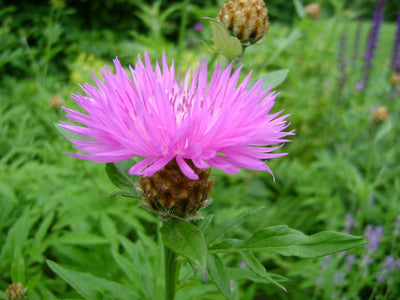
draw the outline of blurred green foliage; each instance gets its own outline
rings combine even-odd
[[[217,62],[200,41],[210,41],[211,29],[203,21],[204,29],[198,32],[191,27],[204,16],[213,17],[218,13],[218,1],[190,1],[184,53],[176,58],[177,34],[182,10],[181,1],[53,1],[48,2],[0,1],[0,42],[2,49],[0,56],[0,229],[0,290],[4,291],[14,279],[28,287],[29,299],[79,298],[77,292],[51,270],[49,265],[77,272],[90,272],[92,276],[77,274],[97,286],[99,278],[108,278],[105,295],[116,288],[110,281],[130,286],[141,299],[158,299],[163,284],[159,275],[162,252],[157,222],[154,216],[141,208],[138,200],[119,196],[109,197],[115,189],[106,177],[103,165],[75,159],[63,154],[74,150],[53,125],[65,117],[58,107],[51,108],[49,101],[57,94],[70,108],[74,105],[68,95],[79,90],[77,83],[91,82],[90,71],[95,72],[117,55],[124,65],[132,64],[146,50],[154,61],[165,50],[169,59],[175,58],[185,70],[208,54],[210,66]],[[248,210],[254,212],[238,227],[231,226],[233,237],[248,238],[261,227],[285,224],[309,234],[322,230],[344,230],[346,216],[351,213],[356,223],[349,229],[351,233],[362,235],[368,225],[384,227],[378,250],[370,255],[371,263],[363,263],[364,247],[331,257],[328,267],[324,260],[301,261],[272,254],[258,254],[268,270],[277,274],[274,278],[286,286],[288,295],[264,282],[250,283],[245,269],[240,275],[232,269],[243,262],[236,256],[221,257],[222,262],[235,277],[236,299],[309,299],[330,299],[348,296],[364,299],[370,297],[394,299],[399,295],[399,271],[391,275],[392,281],[377,282],[376,278],[388,256],[400,257],[397,217],[400,211],[400,166],[396,163],[400,156],[398,94],[388,81],[390,75],[389,60],[395,28],[393,23],[385,23],[382,29],[370,87],[362,93],[354,88],[361,75],[362,55],[375,1],[345,1],[343,10],[336,10],[338,1],[319,1],[323,8],[323,15],[317,21],[296,17],[292,1],[268,1],[271,27],[263,42],[247,49],[242,59],[245,64],[243,74],[252,69],[256,77],[278,69],[290,69],[287,80],[277,88],[281,93],[277,99],[275,112],[284,108],[297,134],[282,150],[290,154],[285,157],[273,160],[269,164],[275,174],[276,182],[266,173],[247,171],[232,175],[213,170],[216,181],[213,196],[214,202],[203,213],[207,218],[198,222],[199,228],[207,228],[238,216]],[[176,299],[224,299],[212,283],[204,287],[203,278],[187,265],[182,271]],[[360,50],[354,64],[348,64],[346,84],[342,96],[338,97],[338,38],[345,32],[348,40],[346,58],[351,60],[357,15],[363,18]],[[389,120],[381,125],[371,119],[371,107],[385,104],[390,112]],[[387,1],[386,20],[393,20],[400,3],[396,1]],[[346,257],[354,254],[356,263],[350,270],[346,269]],[[333,285],[333,275],[338,272],[344,277],[340,284]],[[317,281],[318,276],[323,276],[325,283]]]

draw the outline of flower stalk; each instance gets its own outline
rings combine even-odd
[[[175,296],[175,292],[176,280],[178,276],[179,270],[179,266],[177,260],[177,254],[164,245],[164,249],[165,269],[165,299],[168,300],[173,300]]]

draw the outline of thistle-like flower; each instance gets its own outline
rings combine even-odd
[[[380,106],[372,108],[372,118],[375,122],[380,123],[384,123],[389,117],[389,112],[385,106]]]
[[[22,300],[26,299],[26,294],[25,296],[26,290],[27,289],[23,287],[21,283],[12,283],[8,288],[6,292],[7,296],[9,300]]]
[[[230,0],[222,5],[217,19],[226,26],[226,28],[244,44],[253,44],[263,38],[269,28],[268,17],[268,11],[263,0]]]
[[[304,8],[306,15],[310,17],[315,19],[319,17],[321,10],[320,5],[317,3],[310,3]]]
[[[228,173],[236,173],[242,168],[272,172],[264,161],[287,153],[271,153],[287,141],[284,137],[294,133],[284,131],[288,126],[285,120],[287,115],[279,116],[281,112],[270,114],[277,93],[264,89],[261,79],[253,85],[249,83],[250,74],[239,84],[240,68],[232,74],[232,64],[226,68],[217,65],[209,82],[207,64],[200,62],[194,71],[188,71],[182,80],[176,77],[174,64],[168,65],[164,54],[161,65],[157,63],[154,69],[146,53],[144,64],[139,56],[137,64],[129,69],[130,77],[117,59],[114,60],[116,75],[107,68],[101,70],[104,82],[93,75],[97,87],[85,83],[82,88],[86,95],[75,94],[71,97],[86,113],[62,107],[67,113],[67,117],[81,125],[60,122],[59,126],[83,138],[69,139],[81,152],[71,155],[78,158],[107,163],[120,161],[139,156],[144,158],[130,168],[129,174],[143,176],[139,184],[148,208],[162,212],[166,217],[171,215],[186,218],[187,213],[195,214],[196,210],[205,206],[205,200],[211,191],[212,183],[208,180],[209,168],[216,168]],[[185,195],[189,191],[196,195],[196,201]],[[175,187],[178,182],[187,188]],[[178,199],[186,199],[184,203],[177,203]]]

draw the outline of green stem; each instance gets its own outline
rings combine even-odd
[[[177,257],[176,253],[175,253],[164,245],[165,261],[165,299],[168,300],[173,300],[175,295],[175,290],[176,280],[178,272],[178,267],[176,257]]]
[[[182,10],[180,26],[179,30],[177,55],[176,58],[180,59],[184,44],[185,37],[185,33],[187,24],[188,10],[189,0],[184,0],[182,4]]]

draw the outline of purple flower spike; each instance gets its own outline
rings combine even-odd
[[[400,260],[399,259],[395,260],[396,259],[391,256],[387,256],[385,259],[384,263],[380,266],[380,274],[379,272],[376,276],[377,281],[381,282],[385,282],[388,277],[389,274],[399,269],[399,265],[396,263]]]
[[[250,85],[250,73],[243,81],[239,83],[240,68],[232,74],[232,64],[225,68],[217,64],[209,82],[207,64],[201,61],[193,71],[189,71],[181,78],[176,78],[174,63],[167,65],[167,56],[163,55],[161,66],[157,63],[154,69],[147,53],[143,63],[139,55],[138,63],[126,73],[118,59],[114,60],[116,74],[107,68],[101,70],[104,82],[93,75],[97,87],[85,83],[82,88],[86,95],[75,94],[71,97],[86,113],[66,108],[66,117],[80,125],[60,122],[59,126],[83,138],[69,139],[80,152],[69,155],[82,159],[105,163],[122,161],[136,156],[144,158],[130,168],[129,174],[150,177],[175,158],[183,175],[195,181],[199,177],[187,162],[191,162],[198,169],[213,167],[228,173],[237,173],[242,168],[272,172],[264,160],[286,155],[286,153],[271,153],[289,140],[283,138],[294,133],[284,131],[289,125],[286,121],[287,115],[280,116],[280,112],[270,113],[278,93],[263,88],[262,80]]]
[[[371,254],[375,252],[376,252],[380,243],[381,237],[383,233],[383,227],[381,226],[374,227],[370,225],[368,225],[364,233],[365,236],[369,242],[365,247]]]
[[[376,50],[379,33],[380,27],[384,17],[383,12],[383,7],[387,0],[377,0],[373,17],[373,21],[372,26],[370,30],[368,38],[367,43],[366,51],[364,55],[364,72],[362,80],[363,87],[362,89],[357,87],[360,91],[366,88],[368,84],[371,70],[373,66],[372,61]]]
[[[351,230],[354,226],[355,225],[355,221],[353,215],[350,213],[349,213],[345,216],[343,232],[348,233],[350,233]]]
[[[396,30],[393,47],[391,63],[392,70],[395,72],[400,72],[400,11],[399,9],[398,16],[396,26]]]

